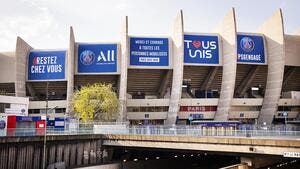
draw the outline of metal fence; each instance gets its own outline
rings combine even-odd
[[[91,126],[85,127],[81,126],[77,126],[73,128],[71,126],[67,129],[63,129],[47,128],[47,133],[45,129],[31,128],[24,128],[12,129],[0,130],[0,137],[13,136],[44,136],[45,134],[50,135],[74,135],[97,134],[120,134],[143,135],[153,135],[176,136],[187,136],[196,137],[207,136],[216,137],[220,136],[237,137],[278,137],[282,138],[283,137],[300,138],[300,131],[273,130],[269,129],[251,130],[240,130],[221,128],[202,128],[199,126],[140,126],[118,125],[96,125],[92,127]]]

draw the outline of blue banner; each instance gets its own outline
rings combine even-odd
[[[130,65],[141,66],[169,66],[169,45],[168,38],[130,38]]]
[[[206,64],[219,64],[219,49],[218,36],[212,35],[184,35],[184,63]]]
[[[79,44],[78,51],[78,73],[108,73],[108,72],[112,73],[117,72],[117,44]]]
[[[65,63],[66,51],[31,51],[29,55],[28,62],[28,80],[61,80],[65,79]]]
[[[237,37],[237,51],[238,55],[237,60],[238,63],[257,63],[262,64],[266,63],[265,59],[264,42],[263,36],[253,35],[244,35],[238,34]]]

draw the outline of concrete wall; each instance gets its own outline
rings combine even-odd
[[[15,79],[15,92],[16,96],[21,97],[27,96],[26,95],[26,83],[27,62],[27,58],[29,53],[32,48],[31,46],[27,44],[24,40],[19,37],[17,37],[16,47],[15,54],[16,59],[15,66],[16,69],[15,74],[16,72]]]
[[[261,125],[261,123],[272,124],[273,116],[277,110],[279,100],[281,92],[284,72],[285,58],[284,37],[283,20],[281,11],[280,9],[270,18],[259,28],[259,32],[263,33],[265,36],[266,44],[268,52],[268,70],[266,88],[262,107],[261,112],[259,116],[258,121]]]
[[[173,66],[174,64],[172,84],[170,103],[169,106],[169,111],[167,119],[164,124],[170,124],[168,125],[175,124],[176,119],[178,111],[179,113],[181,95],[182,91],[183,68],[184,43],[184,39],[183,35],[184,31],[183,14],[183,13],[184,12],[180,11],[177,16],[174,23],[173,30],[171,37],[173,40],[174,45],[173,52]]]
[[[167,119],[168,112],[127,112],[127,119],[130,120],[141,120],[148,119],[146,120],[162,119],[164,120]],[[145,118],[146,113],[147,115],[148,113],[149,117]]]
[[[104,153],[105,150],[102,147],[102,142],[101,138],[83,139],[83,135],[76,138],[73,138],[77,136],[65,137],[67,136],[53,136],[55,137],[48,136],[46,149],[47,153],[46,160],[46,169],[48,165],[53,167],[58,166],[64,166],[67,168],[73,168],[79,166],[83,166],[101,164],[105,160]],[[42,168],[43,154],[43,137],[27,137],[27,139],[23,139],[19,137],[17,140],[11,139],[8,141],[2,138],[0,142],[0,169],[38,169]]]
[[[65,100],[56,100],[52,101],[48,101],[48,106],[50,109],[56,107],[57,105],[57,108],[67,108],[67,101]],[[45,109],[46,105],[46,101],[30,101],[29,104],[29,109]]]
[[[292,66],[300,66],[300,36],[300,32],[299,35],[284,35],[284,39],[285,45],[284,43],[285,51],[285,65]]]
[[[235,12],[233,8],[232,8],[220,24],[216,29],[216,32],[218,32],[222,38],[223,64],[222,84],[221,86],[220,99],[219,99],[217,111],[215,115],[215,120],[227,120],[228,118],[229,113],[234,92],[236,75],[237,52],[237,48],[236,41],[237,41],[236,34],[236,27]]]
[[[16,58],[13,52],[2,52],[4,53],[0,53],[0,69],[1,67],[0,74],[0,83],[13,83],[15,82],[16,74]]]

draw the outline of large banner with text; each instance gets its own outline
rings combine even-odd
[[[184,37],[184,63],[193,64],[211,64],[215,65],[220,63],[219,58],[220,54],[219,47],[219,39],[217,35],[203,35],[185,34]]]
[[[238,53],[237,59],[237,63],[241,63],[260,64],[264,64],[266,63],[265,54],[264,44],[264,40],[263,36],[258,35],[254,35],[238,34],[237,37],[237,55]]]
[[[78,57],[77,61],[78,65],[78,73],[116,73],[117,71],[117,44],[79,44],[78,47]]]
[[[135,37],[131,37],[130,40],[130,65],[133,66],[169,66],[169,42],[168,38],[153,38]]]
[[[58,51],[38,51],[32,50],[29,55],[28,60],[28,71],[27,76],[28,74],[28,80],[38,80],[36,81],[45,80],[64,80],[65,78],[65,65],[66,51],[62,50]]]

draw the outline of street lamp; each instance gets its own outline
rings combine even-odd
[[[46,117],[45,122],[45,126],[44,137],[43,152],[43,158],[42,169],[46,169],[46,144],[47,138],[46,140],[47,134],[47,121],[48,111],[50,111],[57,108],[59,106],[56,106],[48,110],[48,95],[49,91],[48,93],[49,82],[47,82],[46,85],[46,104],[45,109],[46,107],[45,114]]]
[[[46,144],[47,128],[47,121],[48,105],[48,93],[49,83],[47,80],[46,85],[46,109],[45,113],[46,117],[45,122],[44,139],[43,150],[43,158],[42,169],[46,169],[46,165],[45,167],[46,161]]]

